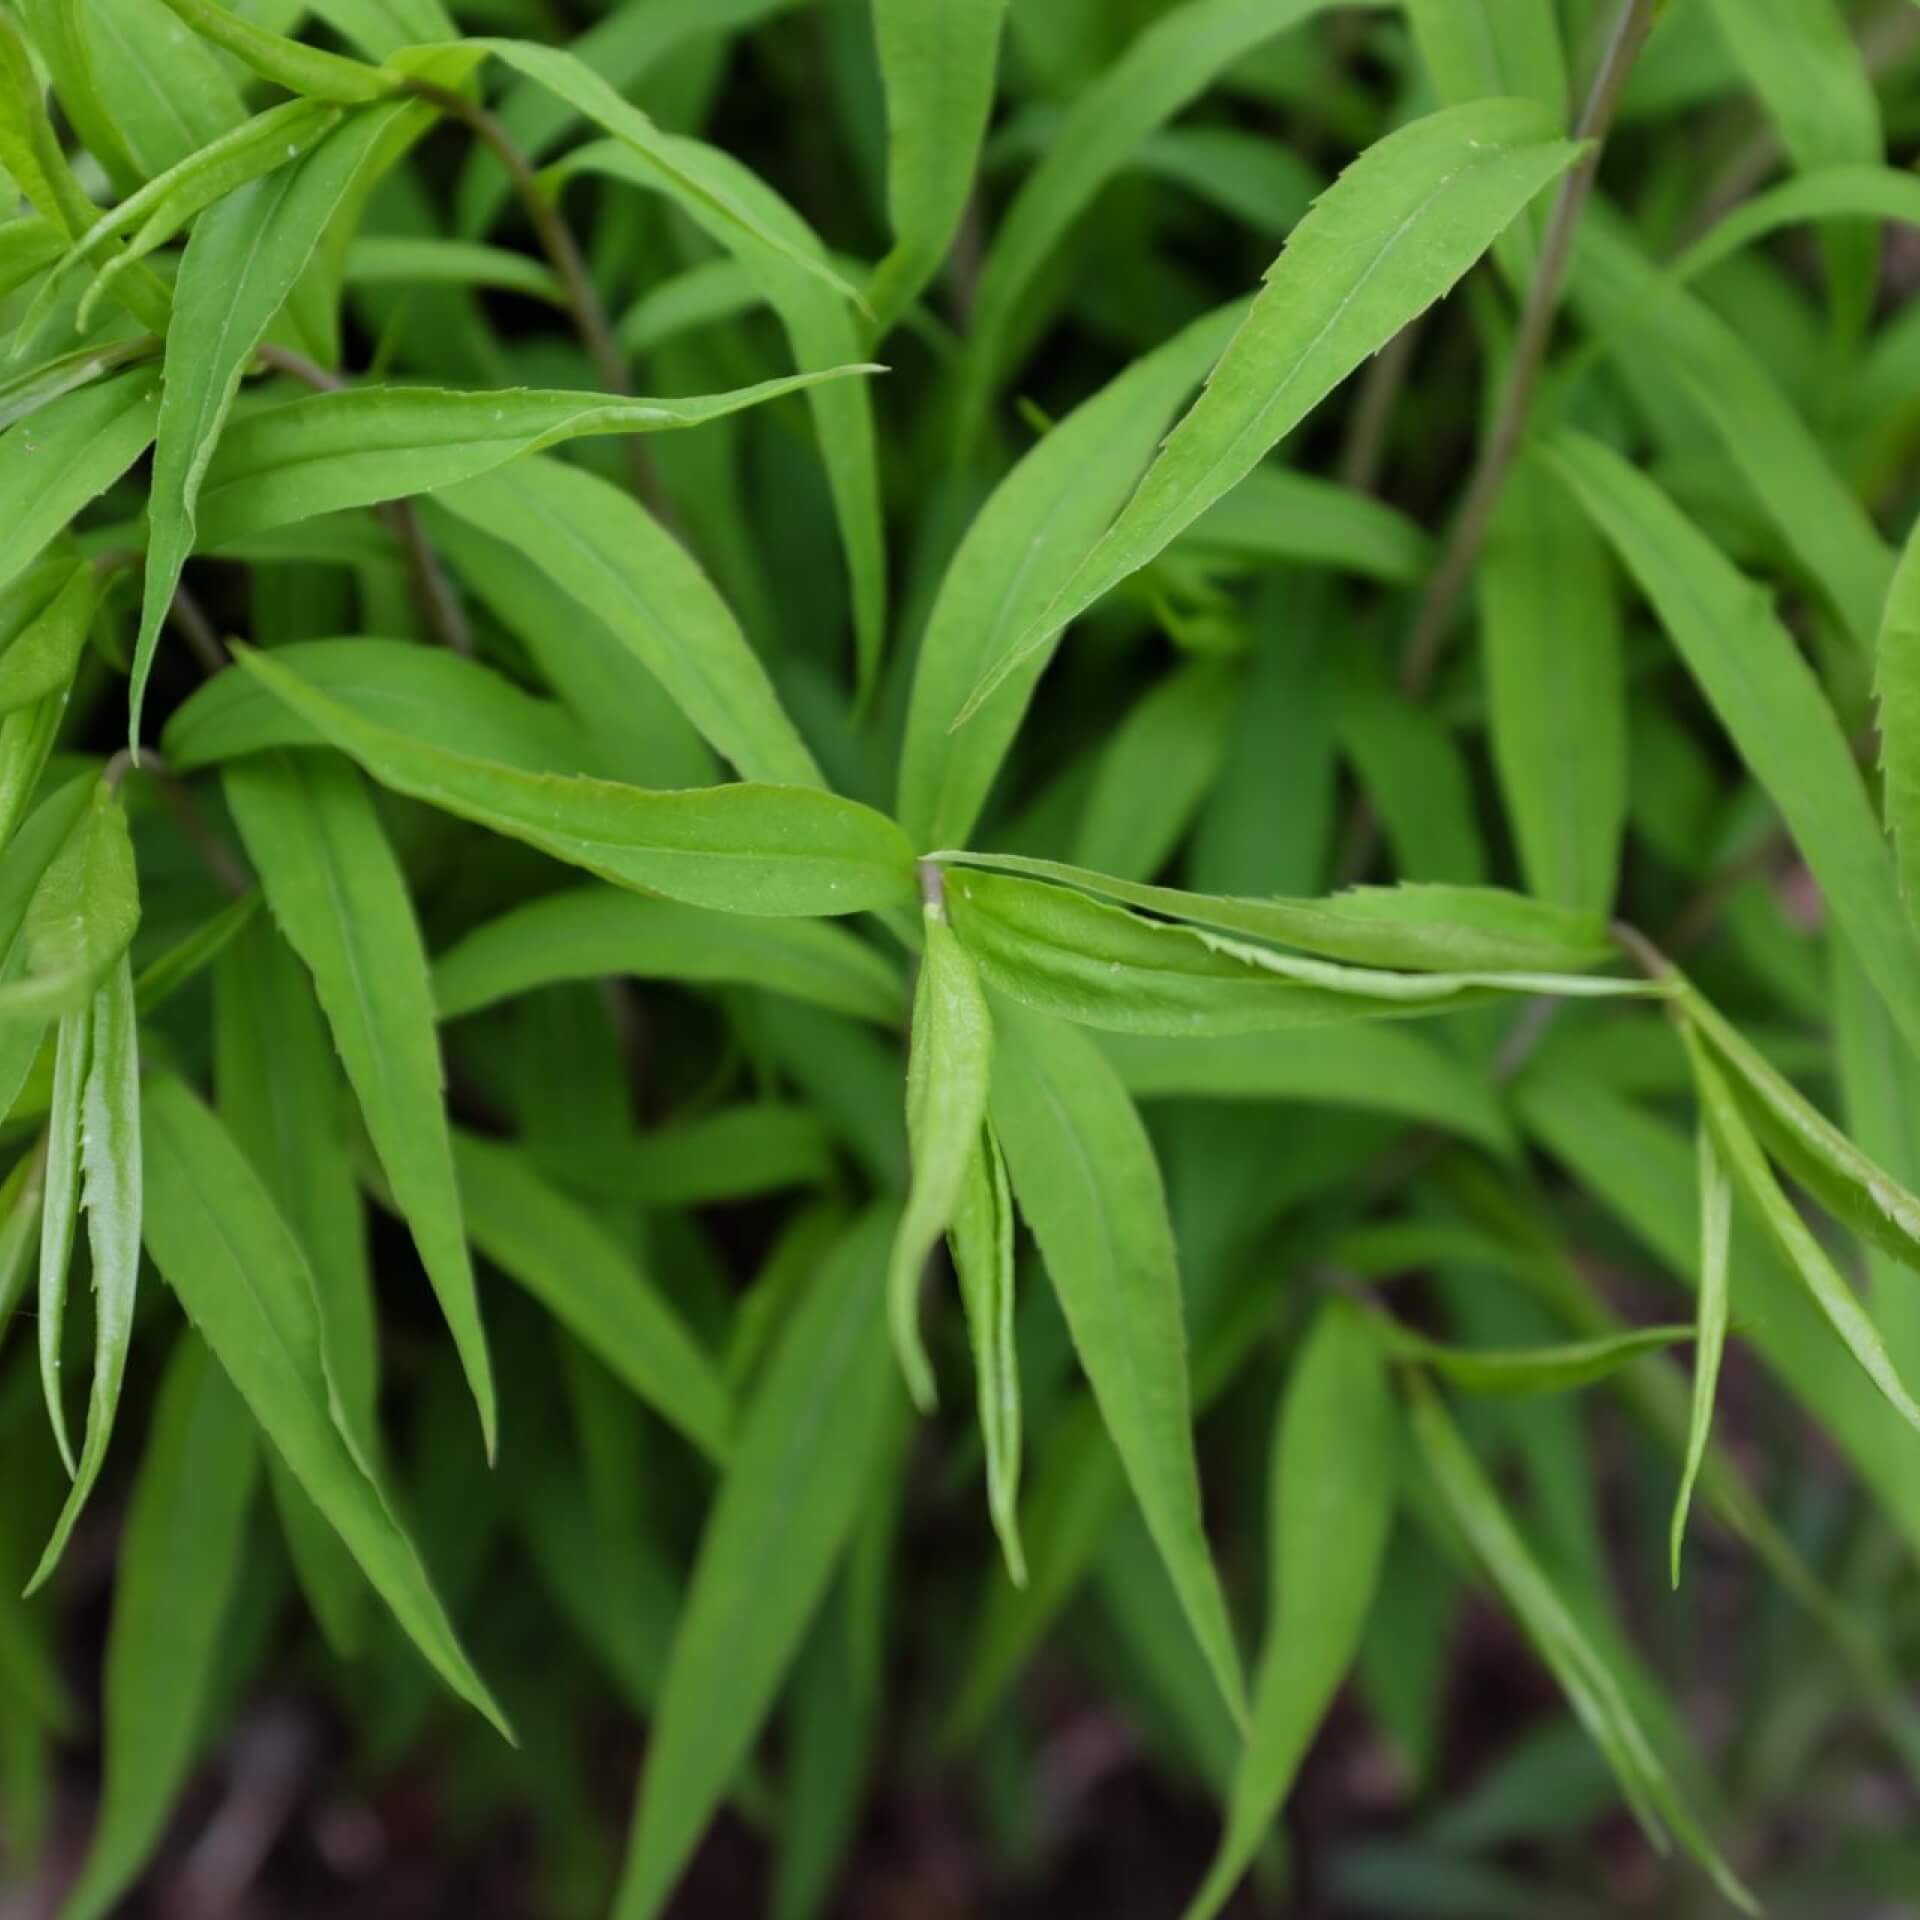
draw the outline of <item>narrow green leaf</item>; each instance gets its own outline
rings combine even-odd
[[[153,335],[141,335],[92,347],[84,347],[56,356],[0,382],[0,430],[30,417],[63,396],[130,365],[157,357],[163,343]]]
[[[300,96],[352,105],[380,101],[396,90],[393,78],[359,61],[314,48],[260,26],[213,0],[165,0],[165,4],[197,35],[228,52],[261,77]]]
[[[701,262],[646,289],[621,316],[614,330],[619,346],[630,357],[642,357],[684,333],[752,311],[763,299],[759,284],[735,258],[719,257]]]
[[[1020,1208],[1034,1232],[1102,1415],[1201,1651],[1230,1710],[1244,1725],[1247,1710],[1238,1654],[1203,1528],[1191,1429],[1190,1395],[1178,1263],[1154,1149],[1119,1081],[1091,1041],[1056,1022],[1002,1007],[995,1010],[997,1039],[991,1109]]]
[[[1400,1478],[1398,1423],[1378,1345],[1365,1318],[1346,1302],[1330,1301],[1320,1310],[1301,1350],[1275,1423],[1271,1448],[1268,1627],[1255,1683],[1248,1743],[1236,1770],[1218,1854],[1200,1891],[1186,1910],[1186,1920],[1204,1920],[1219,1910],[1247,1869],[1286,1799],[1303,1757],[1355,1657],[1384,1559]]]
[[[1346,169],[1296,229],[1199,398],[1171,434],[1114,525],[1041,614],[989,668],[960,715],[963,720],[1013,668],[1113,587],[1150,561],[1245,475],[1351,371],[1452,286],[1538,191],[1573,164],[1581,148],[1557,137],[1551,116],[1531,101],[1488,100],[1434,114],[1385,137]]]
[[[922,910],[924,945],[913,1008],[905,1100],[913,1174],[890,1258],[888,1291],[890,1324],[896,1352],[913,1398],[922,1411],[932,1410],[937,1398],[933,1373],[919,1329],[919,1296],[927,1257],[957,1216],[985,1120],[992,1058],[992,1022],[974,963],[950,926],[937,890]]]
[[[271,322],[289,297],[366,161],[409,115],[420,121],[425,109],[404,101],[354,116],[289,165],[239,188],[206,212],[194,227],[176,280],[157,433],[141,616],[130,688],[129,740],[137,745],[145,688],[163,620],[196,537],[200,495],[243,373]],[[212,0],[169,0],[169,4],[201,9],[241,24]]]
[[[213,546],[324,513],[451,487],[536,451],[583,435],[643,433],[689,428],[804,388],[876,369],[849,365],[759,383],[733,392],[680,399],[630,398],[583,391],[511,389],[465,391],[434,387],[369,386],[309,395],[247,414],[230,429],[206,468],[203,503],[206,545]]]
[[[225,773],[225,793],[276,924],[309,971],[374,1144],[452,1333],[475,1400],[490,1460],[496,1447],[497,1415],[491,1367],[468,1256],[442,1093],[441,1067],[426,955],[403,876],[358,773],[329,755],[289,754],[237,760]]]
[[[88,11],[71,4],[71,0],[25,0],[18,12],[51,79],[54,93],[81,146],[95,157],[119,193],[132,192],[142,179],[97,75]]]
[[[1735,205],[1673,261],[1667,272],[1678,282],[1689,281],[1762,238],[1788,226],[1811,222],[1867,220],[1920,224],[1920,179],[1911,172],[1884,165],[1823,165],[1757,193]]]
[[[1684,1462],[1670,1527],[1670,1562],[1673,1587],[1679,1587],[1682,1546],[1691,1498],[1707,1451],[1728,1321],[1732,1188],[1713,1143],[1712,1131],[1702,1123],[1697,1133],[1700,1195],[1700,1245],[1696,1344],[1691,1410]]]
[[[79,1199],[84,1094],[92,1009],[84,1007],[60,1016],[48,1124],[48,1149],[41,1222],[38,1294],[38,1350],[42,1389],[56,1445],[70,1480],[77,1475],[77,1461],[69,1433],[62,1376],[65,1310]]]
[[[145,1231],[148,1250],[262,1429],[351,1551],[403,1628],[443,1679],[505,1734],[507,1722],[458,1643],[412,1544],[334,1423],[311,1273],[298,1246],[231,1138],[185,1083],[162,1073],[144,1083]]]
[[[1504,488],[1477,574],[1494,762],[1529,889],[1543,901],[1602,917],[1614,901],[1627,806],[1628,758],[1626,691],[1616,587],[1607,552],[1576,510],[1559,495],[1530,455],[1523,455]]]
[[[364,767],[380,784],[513,837],[615,882],[697,905],[758,915],[834,915],[912,902],[916,895],[911,848],[891,821],[855,802],[805,789],[739,785],[681,793],[657,792],[600,780],[531,775],[500,764],[437,749],[367,721],[267,655],[245,650],[240,665]]]
[[[1730,1087],[1704,1048],[1694,1047],[1691,1059],[1704,1120],[1733,1183],[1758,1213],[1773,1242],[1790,1265],[1820,1313],[1882,1395],[1909,1424],[1920,1430],[1920,1410],[1900,1377],[1868,1312],[1780,1187]]]
[[[473,930],[434,963],[433,985],[442,1019],[456,1018],[552,982],[613,976],[758,987],[897,1030],[905,1001],[900,972],[874,948],[835,925],[803,921],[759,923],[595,884],[543,896]]]
[[[884,334],[929,282],[947,254],[971,189],[980,145],[992,110],[1000,35],[1008,0],[874,0],[873,17],[887,108],[887,194],[895,245],[876,270],[867,295],[878,334]]]
[[[1920,949],[1900,910],[1891,860],[1842,731],[1816,677],[1759,587],[1742,575],[1651,481],[1598,442],[1564,429],[1547,443],[1547,457],[1633,574],[1736,747],[1787,822],[1831,907],[1911,1044],[1920,1049]]]
[[[250,889],[203,920],[147,964],[134,979],[135,1006],[142,1018],[162,1007],[178,991],[216,962],[229,944],[243,932],[262,903],[258,890]]]
[[[1118,1032],[1195,1038],[1439,1012],[1480,1003],[1496,992],[1599,996],[1648,992],[1646,984],[1597,976],[1502,973],[1398,973],[1333,964],[1227,939],[1199,928],[1155,921],[1067,889],[1003,873],[956,867],[948,872],[947,895],[953,925],[990,985],[1044,1012]]]
[[[1548,1346],[1504,1349],[1462,1347],[1434,1340],[1381,1314],[1376,1335],[1390,1355],[1426,1366],[1466,1393],[1489,1395],[1562,1393],[1596,1382],[1635,1360],[1693,1338],[1694,1328],[1683,1325],[1647,1328]]]
[[[883,1296],[891,1219],[873,1212],[854,1229],[823,1264],[791,1319],[745,1412],[732,1459],[705,1527],[662,1688],[635,1814],[634,1831],[615,1909],[619,1920],[649,1920],[661,1911],[709,1818],[746,1756],[831,1579],[896,1418],[898,1400],[884,1327]]]
[[[124,953],[96,995],[87,1022],[87,1066],[80,1101],[79,1151],[95,1303],[95,1358],[84,1439],[73,1483],[28,1591],[50,1578],[98,1477],[114,1425],[131,1334],[139,1268],[142,1203],[139,1050],[130,965]]]
[[[1027,1571],[1019,1524],[1022,1412],[1015,1330],[1016,1268],[1014,1252],[1014,1204],[1003,1155],[990,1122],[984,1121],[966,1169],[947,1237],[967,1320],[976,1379],[976,1399],[986,1465],[989,1513],[1001,1545],[1009,1576],[1018,1588],[1026,1585]]]
[[[35,1262],[46,1162],[46,1150],[43,1144],[21,1154],[0,1187],[0,1345],[37,1272]]]
[[[162,1383],[121,1543],[106,1657],[104,1788],[87,1862],[60,1911],[61,1920],[105,1920],[156,1847],[206,1734],[226,1631],[242,1568],[247,1516],[259,1473],[260,1448],[246,1407],[199,1338],[189,1331],[178,1341]]]
[[[141,917],[134,862],[123,806],[104,782],[94,782],[90,804],[39,877],[26,910],[23,929],[25,972],[0,984],[0,1020],[46,1020],[85,1009],[105,975],[130,944]]]
[[[469,1231],[481,1252],[530,1291],[637,1395],[714,1458],[724,1458],[730,1435],[733,1406],[713,1362],[664,1296],[590,1216],[531,1172],[522,1152],[466,1134],[454,1135],[454,1150]]]
[[[1192,552],[1205,566],[1230,568],[1239,561],[1333,569],[1399,586],[1421,581],[1432,561],[1432,540],[1411,518],[1385,503],[1318,476],[1267,463],[1256,467],[1194,521],[1176,545],[1176,553]]]
[[[436,496],[439,507],[513,549],[538,568],[549,593],[595,617],[646,669],[707,742],[747,779],[817,787],[825,784],[815,759],[784,709],[765,668],[721,595],[682,544],[658,524],[637,501],[602,479],[555,461],[533,459],[447,489]],[[809,384],[806,376],[775,387]]]
[[[92,563],[83,559],[74,567],[47,606],[12,639],[0,655],[0,712],[9,713],[57,694],[63,696],[71,685],[99,597]]]
[[[1894,851],[1899,889],[1910,925],[1920,937],[1920,521],[1910,531],[1885,602],[1875,653],[1875,689],[1882,769],[1885,777],[1884,812]],[[1883,996],[1892,998],[1888,983],[1877,981]]]
[[[1586,1634],[1500,1504],[1498,1496],[1430,1386],[1416,1375],[1411,1382],[1412,1426],[1427,1467],[1449,1513],[1613,1769],[1631,1808],[1651,1834],[1659,1836],[1663,1820],[1710,1875],[1722,1895],[1745,1913],[1760,1910],[1686,1806],[1643,1731],[1615,1672]]]
[[[1052,649],[1044,646],[1003,682],[966,728],[954,733],[949,725],[985,668],[1031,625],[1105,532],[1154,452],[1178,403],[1202,378],[1245,313],[1239,303],[1203,317],[1133,364],[1049,430],[996,487],[970,525],[947,568],[928,620],[917,661],[899,780],[898,817],[921,847],[955,847],[968,843]]]
[[[475,286],[521,294],[559,308],[565,306],[566,294],[553,270],[522,253],[473,242],[447,238],[360,234],[349,243],[345,258],[345,278],[350,285]]]

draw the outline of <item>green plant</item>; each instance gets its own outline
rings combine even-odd
[[[1920,1761],[1911,1674],[1920,1369],[1920,562],[1887,542],[1912,505],[1920,344],[1885,223],[1920,224],[1920,185],[1885,155],[1920,126],[1912,7],[1720,0],[1115,0],[635,0],[565,23],[541,1],[22,0],[0,19],[0,300],[0,1097],[11,1169],[0,1192],[0,1809],[17,1871],[36,1860],[85,1630],[48,1581],[125,1504],[104,1660],[99,1816],[67,1916],[117,1910],[209,1744],[277,1661],[333,1700],[367,1779],[438,1734],[464,1805],[533,1807],[541,1910],[662,1911],[723,1806],[771,1839],[773,1913],[824,1911],[868,1793],[929,1770],[973,1781],[1004,1863],[1034,1844],[1039,1745],[1014,1683],[1055,1647],[1225,1829],[1144,1898],[1199,1917],[1288,1872],[1277,1817],[1348,1680],[1401,1771],[1404,1832],[1309,1850],[1326,1911],[1595,1913],[1594,1876],[1641,1854],[1593,1826],[1615,1804],[1688,1855],[1662,1899],[1822,1912],[1920,1879],[1911,1843],[1857,1810],[1869,1774],[1910,1814]],[[1438,1763],[1451,1621],[1482,1589],[1566,1700],[1465,1793]],[[624,1866],[588,1785],[604,1688],[649,1734]],[[1743,1632],[1679,1582],[1690,1506],[1711,1517]],[[1707,1767],[1681,1682],[1694,1662],[1738,1695]],[[1679,1324],[1651,1320],[1634,1279],[1656,1270],[1696,1292]],[[1738,1453],[1713,1436],[1723,1365],[1736,1380]]]

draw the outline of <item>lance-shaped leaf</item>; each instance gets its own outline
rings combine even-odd
[[[494,1451],[497,1420],[491,1368],[470,1265],[442,1093],[442,1072],[425,950],[400,867],[358,773],[329,754],[257,756],[235,762],[226,773],[226,795],[276,924],[309,970],[370,1135],[448,1323],[477,1405],[489,1458]]]
[[[1083,867],[1025,856],[943,851],[934,859],[1051,881],[1177,920],[1250,936],[1325,957],[1372,967],[1435,972],[1542,972],[1591,968],[1615,954],[1602,919],[1595,912],[1570,910],[1492,887],[1428,884],[1354,888],[1319,899],[1282,899],[1207,894],[1124,880]]]
[[[1052,649],[1043,647],[1001,685],[964,730],[951,731],[951,722],[982,673],[1039,615],[1104,533],[1152,455],[1176,407],[1218,356],[1245,312],[1238,303],[1205,316],[1126,369],[1047,432],[1009,472],[982,506],[953,555],[928,618],[916,666],[899,779],[898,815],[911,837],[921,846],[955,847],[967,844]]]
[[[121,801],[103,782],[95,782],[88,805],[36,882],[22,925],[25,972],[0,984],[0,1020],[44,1020],[85,1009],[95,988],[131,942],[141,914],[132,847]]]
[[[617,883],[730,912],[779,916],[835,915],[910,903],[916,896],[911,846],[890,820],[853,801],[811,790],[742,784],[684,792],[657,792],[607,781],[528,774],[502,764],[426,746],[387,727],[373,725],[267,655],[245,649],[239,663],[383,785],[529,844]]]
[[[1695,1330],[1685,1325],[1661,1326],[1545,1346],[1504,1349],[1463,1347],[1432,1339],[1382,1314],[1377,1320],[1377,1338],[1386,1351],[1397,1358],[1420,1363],[1466,1393],[1487,1395],[1548,1394],[1572,1390],[1602,1380],[1633,1361],[1693,1338]]]
[[[1682,1546],[1692,1495],[1706,1455],[1728,1322],[1732,1189],[1707,1125],[1700,1125],[1697,1140],[1700,1198],[1700,1245],[1697,1310],[1697,1331],[1691,1408],[1683,1467],[1670,1525],[1670,1568],[1673,1585],[1678,1588]],[[1684,1030],[1691,1049],[1696,1044],[1689,1030]]]
[[[1235,1774],[1220,1851],[1185,1920],[1203,1920],[1220,1909],[1252,1860],[1283,1804],[1304,1755],[1355,1656],[1371,1605],[1389,1535],[1400,1478],[1398,1424],[1378,1343],[1365,1318],[1351,1304],[1335,1300],[1321,1308],[1302,1348],[1275,1423],[1269,1473],[1269,1607],[1266,1637],[1256,1676],[1249,1737]]]
[[[1920,1047],[1920,947],[1900,910],[1891,858],[1837,719],[1814,673],[1756,585],[1739,572],[1653,482],[1597,441],[1564,429],[1547,443],[1547,457],[1632,573],[1743,758],[1786,820],[1829,905],[1913,1046]]]
[[[1899,887],[1910,925],[1920,934],[1920,522],[1910,532],[1887,596],[1878,636],[1875,679],[1882,764],[1885,778],[1884,810],[1896,857]]]
[[[139,335],[94,346],[78,348],[27,368],[0,383],[0,430],[32,416],[67,394],[129,366],[158,356],[164,344],[154,335]]]
[[[105,1920],[157,1845],[207,1732],[231,1610],[242,1567],[247,1517],[259,1472],[260,1447],[248,1410],[199,1337],[187,1331],[177,1343],[160,1390],[121,1544],[105,1663],[105,1763],[99,1815],[85,1866],[61,1909],[62,1920]]]
[[[680,398],[619,397],[584,391],[518,389],[464,391],[437,387],[367,386],[309,395],[247,414],[232,426],[205,470],[202,503],[205,543],[212,547],[306,518],[455,485],[541,449],[581,436],[669,431],[693,427],[801,389],[878,369],[848,364],[718,394]]]
[[[1756,194],[1733,207],[1671,263],[1668,272],[1681,283],[1694,278],[1757,241],[1785,227],[1810,222],[1865,220],[1920,224],[1920,178],[1904,170],[1878,165],[1832,165],[1815,169]]]
[[[926,286],[946,255],[971,190],[980,144],[992,110],[1001,28],[1008,0],[875,0],[874,27],[887,105],[887,194],[895,245],[877,269],[867,297],[879,332],[884,333]]]
[[[43,610],[18,632],[0,655],[0,712],[9,713],[55,695],[63,695],[71,685],[99,597],[92,563],[84,559],[75,566]]]
[[[669,1302],[593,1218],[531,1171],[522,1152],[463,1133],[455,1136],[455,1154],[469,1230],[482,1253],[527,1288],[632,1390],[713,1458],[725,1456],[734,1410],[716,1367]]]
[[[50,1578],[98,1477],[112,1432],[131,1334],[139,1268],[142,1205],[139,1052],[130,963],[124,953],[95,997],[87,1020],[86,1074],[80,1097],[79,1155],[94,1291],[95,1355],[84,1439],[74,1480],[29,1590]]]
[[[985,674],[962,717],[1022,661],[1115,585],[1145,565],[1246,474],[1352,370],[1453,285],[1535,194],[1573,163],[1581,147],[1559,137],[1552,116],[1535,102],[1495,99],[1446,110],[1387,135],[1348,168],[1295,230],[1198,400],[1172,433],[1111,529],[1042,613]]]
[[[1690,1054],[1703,1117],[1733,1183],[1757,1211],[1772,1240],[1800,1280],[1823,1318],[1887,1401],[1910,1424],[1920,1430],[1920,1408],[1901,1379],[1869,1313],[1782,1190],[1738,1102],[1714,1060],[1697,1044]]]
[[[1016,1266],[1014,1251],[1015,1209],[1003,1154],[990,1122],[984,1122],[970,1158],[947,1235],[968,1327],[976,1380],[976,1399],[986,1465],[989,1511],[1013,1584],[1024,1587],[1027,1576],[1019,1523],[1022,1411],[1015,1331]]]
[[[152,367],[138,366],[70,392],[0,434],[0,586],[19,575],[86,505],[122,476],[153,440],[160,403],[160,383]]]
[[[656,522],[637,501],[602,479],[556,461],[534,459],[448,489],[437,496],[437,506],[509,546],[538,568],[548,591],[596,617],[655,679],[703,737],[746,778],[804,786],[824,786],[820,770],[728,605],[683,545]],[[804,378],[769,383],[780,390],[810,383]]]
[[[183,1081],[157,1073],[144,1084],[145,1230],[147,1249],[264,1432],[348,1547],[395,1617],[442,1678],[505,1733],[506,1721],[457,1641],[412,1543],[363,1469],[333,1415],[312,1274],[297,1243],[229,1134]]]
[[[1646,992],[1646,984],[1597,976],[1508,973],[1400,973],[1339,965],[1227,939],[1201,929],[1155,921],[1066,889],[1004,873],[957,868],[948,871],[946,889],[952,923],[991,986],[1045,1012],[1112,1031],[1196,1038],[1440,1012],[1480,1003],[1496,992],[1600,996]]]
[[[1499,1502],[1497,1493],[1430,1386],[1416,1375],[1411,1381],[1412,1425],[1425,1465],[1454,1522],[1569,1699],[1584,1727],[1604,1754],[1638,1820],[1657,1841],[1669,1826],[1727,1899],[1746,1913],[1760,1910],[1687,1807],[1636,1718],[1618,1675],[1579,1623]]]
[[[401,101],[353,116],[302,158],[238,189],[205,213],[194,226],[174,289],[151,491],[141,619],[130,686],[130,739],[137,743],[144,692],[163,619],[196,536],[199,496],[243,373],[267,328],[287,300],[367,160],[408,115],[422,120],[425,108]],[[180,0],[236,20],[210,0]]]
[[[434,962],[433,986],[442,1019],[456,1018],[552,982],[613,976],[756,987],[896,1029],[905,1001],[900,973],[876,949],[835,925],[803,921],[759,923],[597,884],[542,896],[474,929]]]
[[[134,979],[136,1010],[144,1017],[164,1005],[177,992],[218,960],[233,940],[242,934],[260,907],[262,898],[256,889],[250,889],[198,923],[145,966]]]
[[[883,1300],[890,1218],[873,1212],[841,1241],[817,1272],[779,1340],[744,1416],[729,1467],[704,1529],[655,1716],[629,1851],[615,1910],[618,1920],[650,1920],[661,1911],[709,1818],[744,1760],[832,1577],[895,1421],[899,1400],[885,1334]]]
[[[346,104],[365,104],[381,100],[394,93],[396,82],[390,75],[356,60],[314,48],[263,27],[219,4],[219,0],[164,0],[167,5],[196,34],[227,51],[261,77],[298,95]]]
[[[947,922],[936,869],[922,919],[924,945],[913,1005],[906,1098],[912,1176],[890,1259],[889,1316],[897,1355],[916,1404],[925,1412],[936,1403],[935,1381],[918,1324],[920,1287],[927,1256],[956,1217],[986,1114],[992,1055],[992,1022],[975,964]]]
[[[47,1161],[41,1214],[37,1301],[39,1366],[42,1390],[55,1442],[70,1479],[77,1475],[77,1462],[69,1431],[63,1384],[63,1354],[70,1265],[78,1211],[84,1092],[92,1010],[85,1006],[61,1016],[58,1027],[47,1127]]]
[[[1230,1712],[1245,1721],[1245,1697],[1238,1653],[1202,1525],[1178,1262],[1157,1162],[1144,1128],[1113,1071],[1088,1038],[1061,1024],[1002,1006],[996,1009],[997,1042],[990,1108],[1021,1210],[1034,1233],[1105,1423],[1191,1628]]]

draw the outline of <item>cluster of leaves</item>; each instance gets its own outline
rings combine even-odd
[[[1194,1920],[1283,1862],[1275,1820],[1349,1675],[1413,1782],[1433,1779],[1450,1619],[1477,1582],[1536,1651],[1573,1715],[1412,1841],[1335,1861],[1344,1899],[1394,1911],[1588,1911],[1487,1863],[1515,1838],[1559,1844],[1617,1801],[1737,1907],[1777,1868],[1763,1814],[1829,1749],[1920,1779],[1920,1726],[1898,1678],[1920,1512],[1920,935],[1920,562],[1889,545],[1919,438],[1920,328],[1883,298],[1883,227],[1920,221],[1920,182],[1885,164],[1920,12],[1809,0],[1412,0],[1385,10],[1310,0],[623,0],[576,34],[535,1],[22,0],[0,25],[0,1083],[0,1336],[0,1809],[23,1872],[43,1839],[55,1756],[77,1728],[48,1580],[129,1481],[105,1663],[100,1814],[68,1920],[110,1912],[143,1870],[192,1771],[301,1616],[369,1771],[393,1764],[437,1717],[472,1794],[534,1799],[553,1906],[602,1912],[616,1864],[581,1799],[589,1705],[611,1684],[648,1739],[615,1912],[660,1913],[724,1805],[773,1837],[775,1912],[822,1911],[885,1737],[908,1764],[972,1762],[1011,1806],[1041,1762],[1015,1685],[1042,1646],[1065,1646],[1223,1815]],[[1695,1497],[1782,1592],[1814,1704],[1760,1689],[1740,1823],[1694,1753],[1687,1716],[1625,1634],[1581,1389],[1598,1383],[1632,1421],[1634,1547],[1676,1585]],[[1784,1493],[1844,1504],[1851,1538],[1779,1513],[1713,1433],[1723,1356],[1752,1348]],[[1597,1284],[1603,1265],[1690,1285],[1692,1317],[1646,1325]],[[976,1572],[914,1550],[931,1523],[978,1541]]]

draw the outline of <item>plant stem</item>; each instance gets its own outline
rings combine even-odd
[[[1524,434],[1530,404],[1542,370],[1579,223],[1597,171],[1601,148],[1635,57],[1651,25],[1653,0],[1624,0],[1574,134],[1591,145],[1563,180],[1549,219],[1538,263],[1520,319],[1504,390],[1441,559],[1423,597],[1401,666],[1400,686],[1416,699],[1431,683],[1454,611],[1478,558],[1502,486]]]

